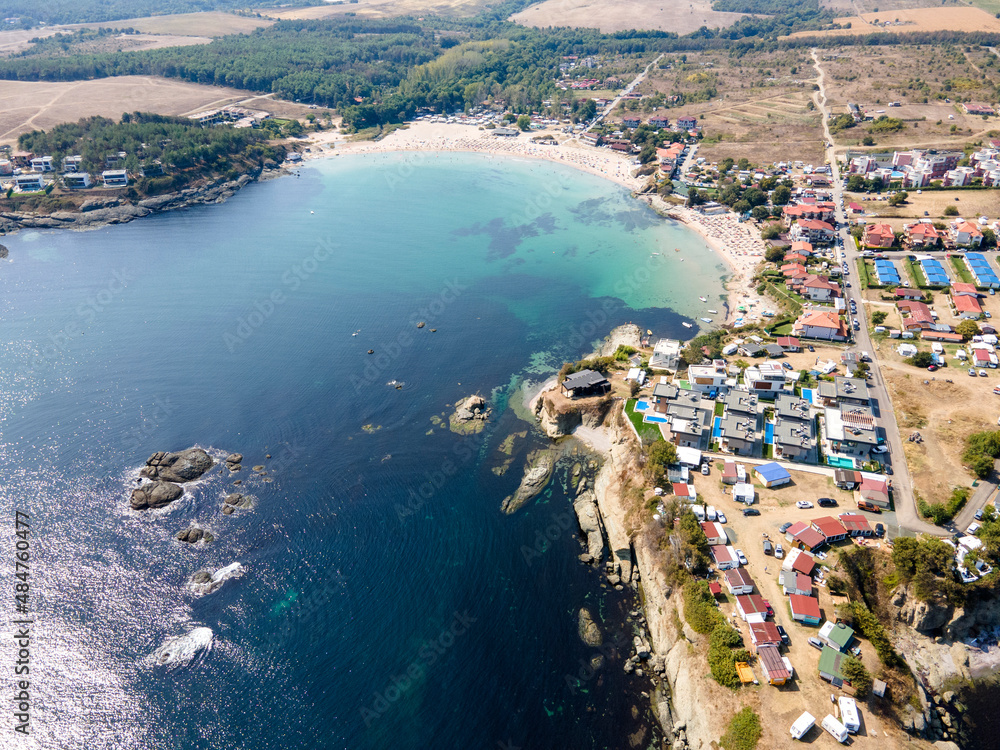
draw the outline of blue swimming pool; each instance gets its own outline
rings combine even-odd
[[[826,461],[828,465],[838,468],[847,469],[855,469],[855,463],[853,459],[837,457],[827,457]]]
[[[765,444],[773,444],[774,427],[773,423],[766,423],[765,428],[765,438],[764,440]]]
[[[712,435],[713,440],[718,440],[721,435],[721,427],[722,417],[716,416],[714,420]]]
[[[647,415],[643,418],[645,422],[656,423],[667,423],[668,419],[664,417],[658,416]]]
[[[801,393],[802,397],[806,400],[811,404],[815,403],[813,400],[814,391],[811,389],[802,389]]]
[[[642,400],[638,400],[634,406],[634,410],[638,412],[642,412],[647,411],[650,407],[649,402]]]

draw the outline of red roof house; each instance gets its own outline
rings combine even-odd
[[[891,225],[885,224],[872,224],[865,227],[862,243],[864,246],[874,248],[891,248],[895,240],[894,234]]]
[[[757,623],[749,623],[750,638],[755,652],[760,646],[769,645],[774,645],[779,646],[782,642],[775,623],[768,621]]]
[[[848,533],[838,519],[829,516],[814,519],[811,524],[811,528],[822,534],[827,542],[832,542],[839,541],[846,538]]]
[[[808,596],[792,594],[789,599],[793,619],[799,622],[818,625],[821,620],[820,608],[818,600],[812,596]]]
[[[766,603],[760,595],[753,594],[736,596],[736,607],[742,619],[747,622],[764,622],[768,614],[768,608]]]

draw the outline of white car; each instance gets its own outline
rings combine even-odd
[[[814,507],[811,501],[800,500],[796,502],[796,507],[800,509],[810,509]]]
[[[873,453],[888,453],[888,448],[884,445],[878,445],[871,449]]]
[[[717,521],[722,524],[728,523],[725,515],[723,512],[719,511],[718,513],[717,511]]]
[[[981,528],[981,524],[974,522],[968,527],[966,531],[968,535],[973,535]]]
[[[748,565],[748,561],[741,549],[736,549],[735,551],[740,564],[745,566]]]

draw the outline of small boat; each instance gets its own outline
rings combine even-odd
[[[707,323],[711,323],[713,322],[711,318],[707,318],[703,317],[702,318],[698,318],[702,321]]]
[[[703,302],[707,302],[707,297],[703,296],[699,296],[699,300]]]
[[[718,313],[718,311],[713,309],[709,309],[708,312],[713,315]]]
[[[687,328],[691,328],[693,327],[692,324],[691,324],[687,322],[682,322],[682,325]]]
[[[654,252],[656,253],[652,253],[651,256],[658,256],[661,254],[658,252]]]
[[[652,331],[649,329],[647,329],[646,334],[648,335],[652,335]]]

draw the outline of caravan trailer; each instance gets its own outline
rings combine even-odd
[[[847,742],[849,736],[848,729],[831,715],[827,715],[822,722],[821,727],[830,734],[842,744]]]
[[[808,733],[815,724],[815,718],[807,712],[804,712],[793,724],[790,729],[791,737],[796,740],[800,739]]]
[[[840,710],[840,721],[851,734],[856,734],[860,729],[860,719],[855,699],[847,696],[841,696],[838,701]]]

